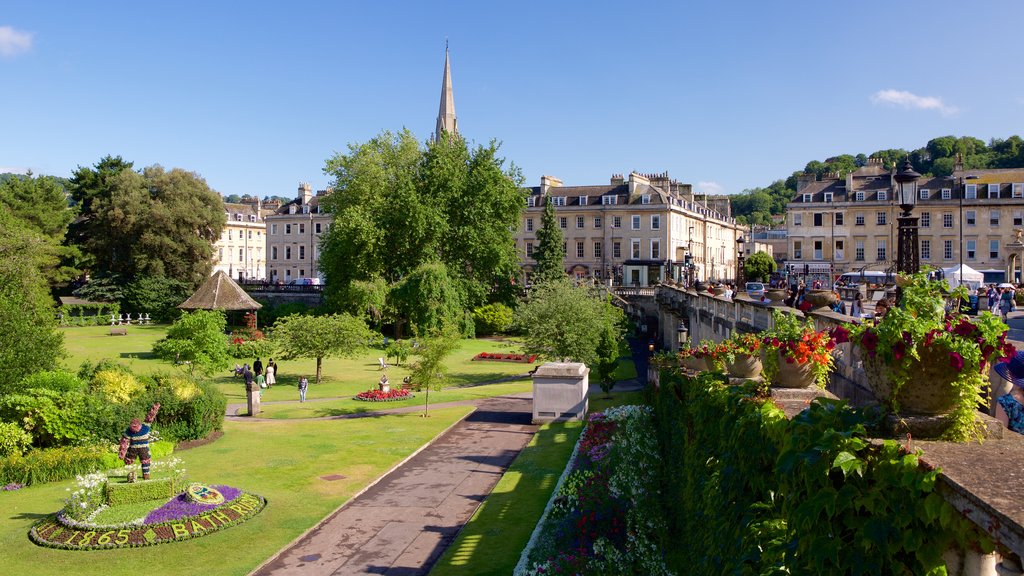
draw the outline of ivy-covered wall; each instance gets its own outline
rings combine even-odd
[[[691,378],[676,370],[663,371],[654,405],[664,472],[663,486],[670,533],[669,567],[683,574],[946,574],[941,554],[952,546],[990,551],[993,544],[934,491],[938,471],[924,468],[917,456],[893,441],[872,442],[868,439],[874,416],[869,412],[851,408],[841,401],[818,399],[791,420],[755,385],[728,386],[722,376],[708,373]]]

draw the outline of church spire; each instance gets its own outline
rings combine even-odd
[[[443,131],[446,131],[454,135],[458,133],[452,89],[452,85],[447,40],[446,41],[445,61],[439,110],[434,137],[435,142],[440,141]]]

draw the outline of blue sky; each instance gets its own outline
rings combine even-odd
[[[576,185],[605,183],[612,173],[669,171],[671,176],[705,191],[735,193],[785,177],[811,159],[897,147],[914,148],[941,134],[970,135],[986,140],[1024,133],[1024,78],[1020,56],[1024,3],[1008,0],[969,3],[949,1],[775,2],[396,2],[57,2],[5,0],[0,15],[0,171],[24,170],[63,176],[108,154],[121,155],[139,167],[154,164],[196,171],[221,194],[293,195],[300,181],[325,187],[324,161],[350,143],[365,141],[385,129],[409,128],[422,141],[433,132],[438,106],[446,36],[450,42],[455,101],[460,131],[473,142],[501,141],[503,155],[521,168],[529,186],[548,173]]]

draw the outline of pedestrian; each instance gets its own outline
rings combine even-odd
[[[263,374],[258,374],[255,378],[255,383],[258,389],[259,398],[262,399],[263,391],[267,386],[265,382],[265,378]]]
[[[863,311],[863,306],[860,292],[858,291],[854,298],[853,302],[850,309],[850,316],[857,318],[861,318]]]
[[[243,372],[242,376],[247,390],[251,390],[254,380],[254,376],[247,363],[243,367]]]
[[[307,389],[308,389],[308,381],[306,377],[300,376],[298,384],[298,388],[300,397],[300,402],[305,402]]]
[[[1014,299],[1014,291],[1010,287],[1004,288],[999,298],[999,308],[1003,321],[1006,322],[1008,317],[1009,312],[1015,308]]]
[[[253,364],[253,371],[255,375],[259,375],[263,373],[263,365],[260,359],[259,360],[258,356]]]
[[[268,360],[266,368],[266,376],[265,380],[267,388],[271,388],[276,382],[276,378],[275,376],[276,372],[274,363],[272,358]]]
[[[999,296],[994,284],[990,284],[986,293],[987,301],[990,313],[996,314],[997,309],[999,300],[998,296]]]
[[[1010,361],[997,363],[994,367],[995,372],[1011,384],[1009,392],[998,396],[996,400],[995,417],[1011,431],[1019,433],[1024,433],[1024,387],[1024,352],[1017,352]]]

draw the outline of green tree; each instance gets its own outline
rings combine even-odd
[[[512,309],[501,303],[493,303],[478,308],[474,310],[473,314],[476,325],[476,334],[481,335],[503,334],[508,331],[513,322],[513,313]]]
[[[324,358],[339,356],[350,357],[357,355],[374,336],[362,319],[348,314],[339,314],[316,316],[294,314],[278,319],[273,328],[272,339],[282,359],[289,360],[297,358],[316,358],[316,383],[322,382],[322,362]]]
[[[416,333],[430,333],[439,330],[446,325],[458,325],[464,312],[462,297],[455,282],[450,276],[446,267],[443,263],[435,261],[424,263],[412,270],[408,276],[395,284],[391,292],[391,305],[403,319],[407,319]],[[396,331],[396,337],[402,337],[401,321]]]
[[[50,240],[12,216],[6,207],[0,206],[0,254],[4,255],[4,264],[0,268],[0,365],[9,376],[16,379],[39,371],[56,369],[59,358],[64,354],[62,333],[56,330],[53,301],[41,272],[44,268],[54,265],[57,259],[56,247]]]
[[[385,350],[386,358],[390,359],[395,358],[394,364],[399,365],[403,362],[405,362],[412,353],[412,349],[408,341],[409,340],[400,340],[396,339],[389,343]]]
[[[516,326],[524,335],[524,346],[527,354],[536,354],[547,360],[566,360],[583,363],[589,366],[597,366],[602,339],[610,331],[616,341],[621,337],[622,311],[611,304],[607,296],[598,290],[581,286],[574,286],[567,277],[535,286],[525,302],[521,303],[516,313]]]
[[[168,329],[167,336],[154,344],[152,353],[159,358],[178,364],[186,365],[191,376],[197,370],[209,376],[228,367],[230,360],[225,332],[226,320],[223,311],[212,311],[198,310],[191,313],[185,313]]]
[[[446,134],[441,140],[422,149],[408,130],[397,133],[385,132],[366,143],[350,145],[348,152],[328,159],[325,171],[334,177],[333,192],[323,199],[323,205],[336,219],[322,243],[320,264],[327,278],[328,301],[337,309],[363,315],[372,307],[383,316],[393,312],[400,323],[408,320],[419,324],[436,313],[434,302],[405,298],[413,284],[406,281],[412,275],[442,277],[435,263],[443,266],[452,288],[443,292],[454,295],[439,307],[445,311],[451,302],[471,308],[493,299],[509,298],[511,282],[518,265],[513,237],[523,202],[520,172],[513,166],[506,169],[495,143],[470,149],[460,136]],[[380,281],[392,292],[384,301],[399,304],[384,311],[380,308]]]
[[[538,282],[543,283],[549,281],[561,279],[566,277],[564,266],[564,248],[563,237],[550,196],[546,195],[540,225],[536,232],[537,244],[533,256],[537,264],[535,268],[534,275]]]
[[[117,282],[127,284],[142,276],[171,278],[185,282],[193,289],[207,277],[211,268],[212,245],[219,237],[226,219],[221,198],[199,175],[180,169],[166,170],[158,165],[145,168],[140,172],[130,170],[131,164],[108,157],[100,161],[95,170],[80,168],[72,179],[72,197],[79,200],[83,218],[76,226],[77,239],[92,261],[92,271],[99,277],[112,277]]]
[[[0,181],[0,206],[6,206],[12,216],[47,240],[55,248],[51,251],[60,259],[59,263],[55,260],[41,270],[50,284],[64,283],[78,275],[79,271],[69,264],[76,258],[77,251],[63,245],[68,228],[74,217],[74,210],[69,206],[68,197],[63,185],[55,178],[47,176],[33,176],[30,172],[27,176],[13,175]]]
[[[775,272],[777,268],[776,263],[772,257],[763,251],[758,251],[745,260],[744,267],[745,276],[752,281],[767,281],[771,274]]]
[[[446,357],[454,351],[459,342],[458,331],[452,327],[447,327],[434,333],[420,345],[419,358],[413,365],[410,379],[414,384],[425,392],[424,416],[429,416],[429,391],[442,389],[449,382],[448,369],[444,361]]]
[[[621,336],[616,325],[608,323],[604,325],[600,337],[597,352],[598,357],[596,371],[599,384],[606,397],[610,397],[610,393],[615,383],[614,375],[619,363],[619,343]]]

